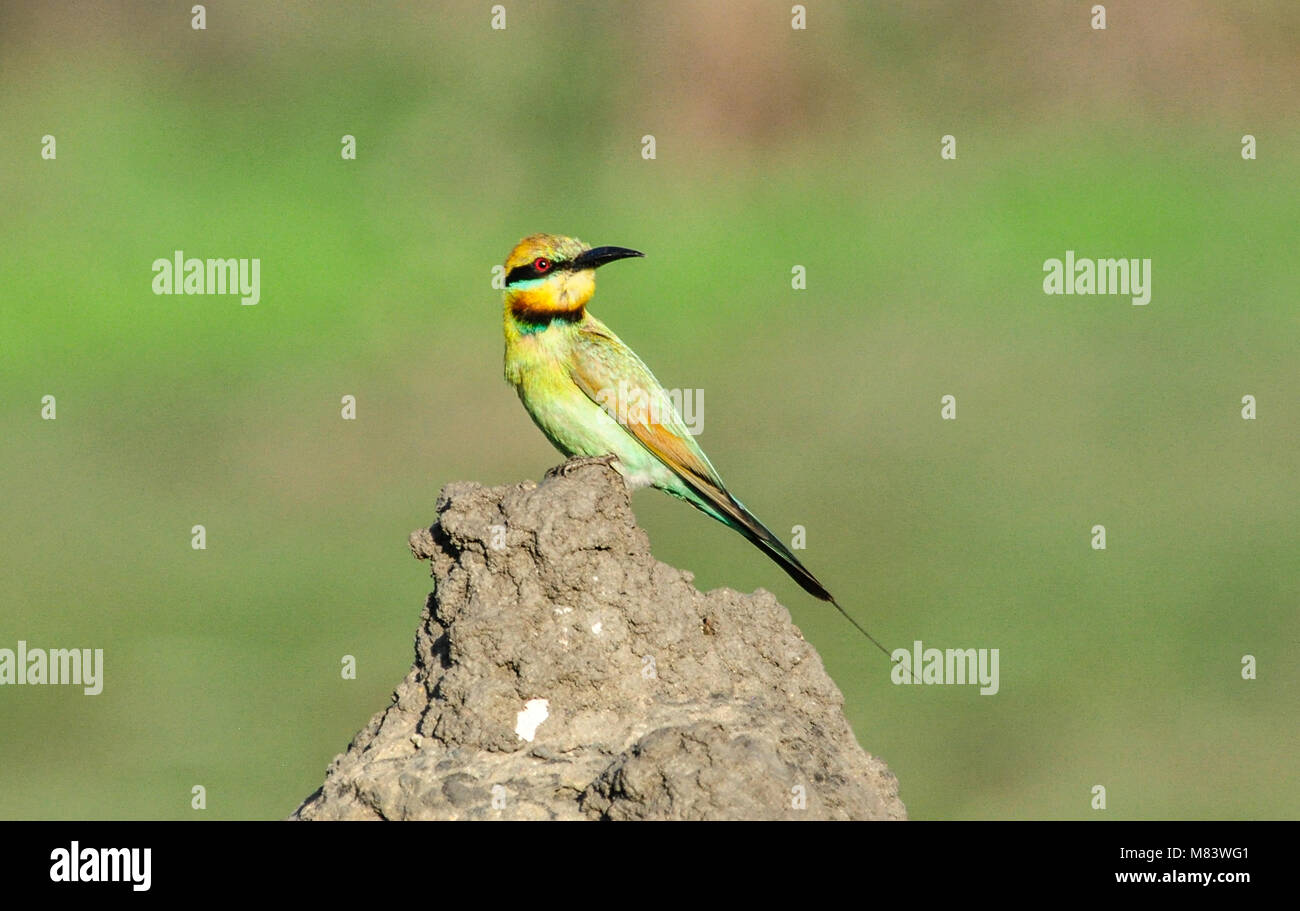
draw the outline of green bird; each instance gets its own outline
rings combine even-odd
[[[571,237],[538,234],[522,239],[506,258],[504,304],[505,378],[516,390],[526,410],[547,438],[566,456],[609,461],[633,489],[650,485],[683,500],[743,535],[781,566],[807,593],[830,603],[887,656],[889,652],[835,601],[830,593],[788,548],[734,497],[686,427],[667,392],[637,355],[586,308],[595,291],[594,271],[604,264],[645,254],[619,246],[592,247]]]

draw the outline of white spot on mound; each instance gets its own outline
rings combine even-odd
[[[515,734],[525,741],[532,742],[538,727],[549,717],[549,701],[543,698],[528,700],[523,710],[518,713]]]
[[[603,628],[603,624],[598,621],[591,627],[593,633],[597,635],[601,634]]]

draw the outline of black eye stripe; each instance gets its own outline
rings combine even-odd
[[[570,270],[574,269],[572,261],[557,261],[551,260],[551,268],[544,272],[539,271],[533,266],[533,261],[521,266],[517,266],[509,272],[506,278],[507,286],[519,282],[544,277],[561,270]]]
[[[509,285],[521,281],[527,280],[538,276],[530,263],[529,265],[516,267],[509,272],[506,279],[506,284]]]

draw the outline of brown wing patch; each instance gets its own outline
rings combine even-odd
[[[601,407],[665,465],[693,485],[707,489],[723,503],[729,500],[712,468],[698,453],[692,442],[681,437],[673,428],[653,420],[653,409],[627,406],[627,401],[619,401],[623,390],[607,368],[599,359],[576,359],[569,369],[572,379],[584,393]],[[640,379],[644,387],[657,388],[658,384],[650,377]],[[633,386],[623,379],[624,387]],[[649,390],[645,390],[642,395],[650,396]]]

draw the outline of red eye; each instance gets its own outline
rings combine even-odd
[[[548,272],[553,264],[548,259],[540,257],[534,260],[533,267],[538,272]]]

